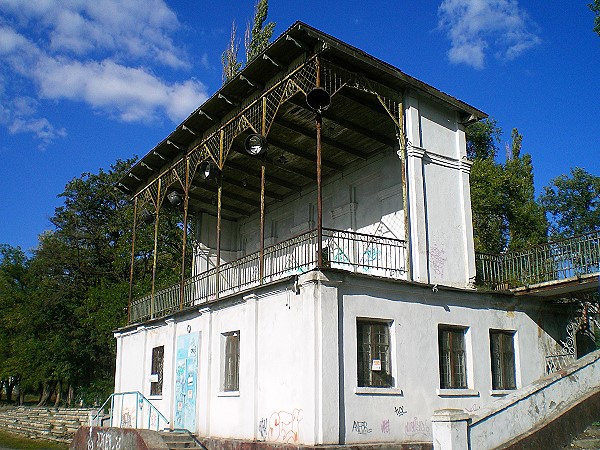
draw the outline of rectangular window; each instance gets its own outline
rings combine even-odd
[[[393,387],[393,380],[391,370],[390,341],[390,322],[359,320],[357,322],[357,375],[359,387]]]
[[[509,331],[490,330],[490,346],[491,360],[492,390],[507,390],[516,388],[515,365],[514,333]]]
[[[440,389],[466,389],[467,385],[465,344],[465,328],[451,327],[439,327],[439,345]]]
[[[224,342],[224,359],[223,382],[223,391],[239,391],[239,369],[240,347],[240,332],[238,331],[225,333],[223,334]]]
[[[150,395],[162,395],[163,379],[164,351],[164,346],[159,346],[152,349],[151,376],[152,380],[150,386]]]

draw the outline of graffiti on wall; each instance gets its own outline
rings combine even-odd
[[[386,434],[390,433],[390,423],[389,419],[386,419],[382,421],[381,428],[382,433]]]
[[[352,432],[355,432],[359,434],[367,434],[372,432],[372,429],[369,428],[368,425],[367,421],[355,421],[357,420],[353,421]]]
[[[468,407],[464,408],[464,411],[468,413],[472,413],[480,409],[480,406],[476,404],[474,404]]]
[[[298,443],[300,438],[300,422],[303,418],[303,409],[293,409],[292,413],[285,411],[280,411],[272,413],[268,421],[268,429],[267,426],[267,419],[265,418],[259,422],[259,432],[263,438],[263,430],[265,430],[264,434],[267,440],[272,442],[293,443]]]
[[[416,417],[405,424],[405,431],[407,435],[423,434],[428,435],[431,430],[428,424],[424,420],[420,420]]]
[[[260,440],[265,441],[267,438],[267,426],[268,428],[267,420],[268,419],[264,418],[259,421],[259,423],[258,427],[260,438]]]
[[[394,407],[395,414],[399,417],[404,416],[402,415],[407,414],[407,411],[405,411],[403,406],[397,406],[399,407]]]
[[[122,445],[122,437],[119,433],[114,430],[102,430],[100,429],[96,431],[95,436],[92,431],[92,427],[90,427],[89,435],[87,442],[87,450],[124,450],[124,447]]]

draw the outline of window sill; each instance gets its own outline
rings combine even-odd
[[[515,391],[515,389],[507,389],[505,390],[492,390],[490,391],[490,395],[495,397],[504,396],[505,396]]]
[[[149,395],[148,398],[150,400],[162,400],[162,394],[157,394],[159,395]]]
[[[222,391],[217,393],[217,396],[220,397],[239,397],[240,395],[239,389],[238,391]]]
[[[443,397],[476,397],[480,396],[480,392],[476,390],[472,389],[437,389],[436,392],[438,396]]]
[[[358,395],[386,395],[399,396],[403,396],[403,392],[402,389],[395,388],[375,387],[355,387],[354,393]]]

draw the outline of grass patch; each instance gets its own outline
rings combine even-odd
[[[8,448],[12,450],[27,450],[31,449],[44,450],[67,450],[70,445],[52,442],[39,439],[32,439],[16,434],[3,431],[0,431],[0,448]]]

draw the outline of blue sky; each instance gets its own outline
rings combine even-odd
[[[228,43],[232,20],[236,21],[240,37],[253,14],[254,0],[217,2],[161,0],[0,0],[0,187],[4,198],[0,202],[0,242],[30,250],[37,245],[37,236],[51,227],[49,222],[67,182],[81,174],[106,169],[117,160],[146,154],[221,85],[221,54]],[[346,1],[308,0],[301,2],[270,0],[269,20],[276,23],[275,37],[298,19],[386,61],[407,73],[490,114],[504,131],[501,149],[509,142],[511,129],[515,127],[524,135],[523,151],[532,154],[538,194],[551,179],[577,166],[600,176],[600,89],[600,38],[592,32],[593,14],[587,7],[588,0],[570,2],[551,0],[542,3],[529,0]]]

